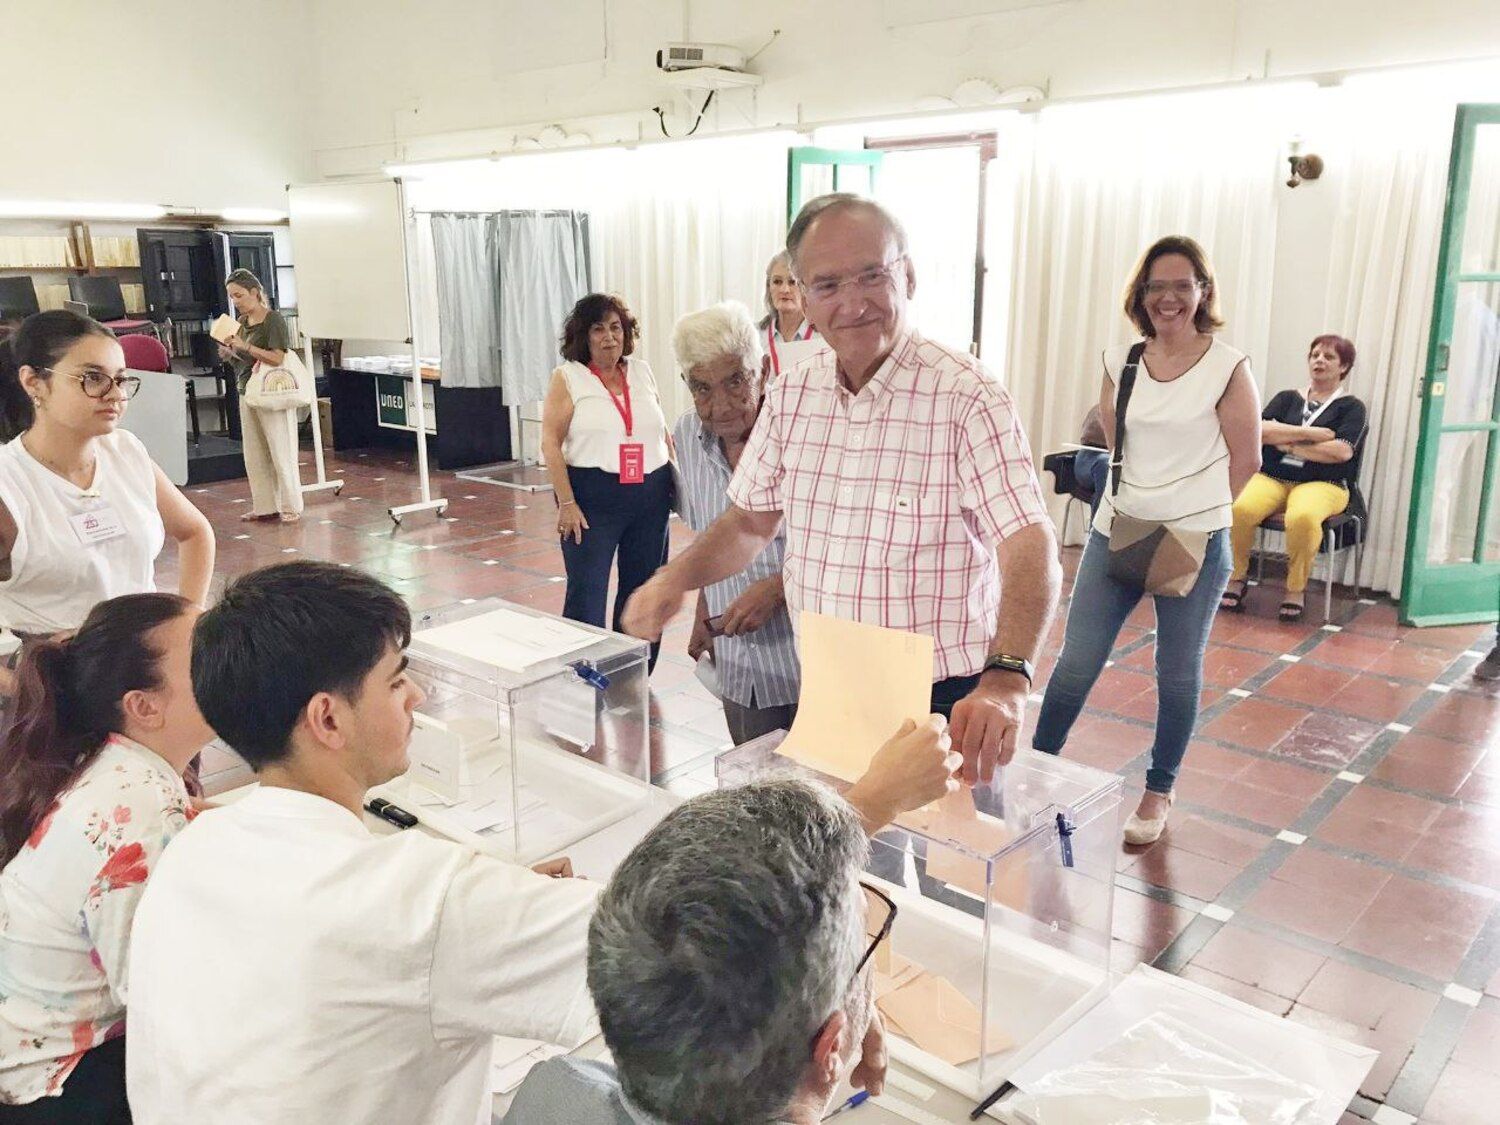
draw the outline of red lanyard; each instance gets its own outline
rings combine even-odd
[[[780,372],[779,358],[776,346],[775,338],[777,334],[777,329],[774,322],[768,326],[768,348],[774,375],[779,376]],[[809,340],[814,328],[809,320],[805,324],[805,330],[794,334],[792,342],[799,342]]]
[[[628,371],[621,367],[623,390],[623,403],[609,387],[603,375],[598,368],[589,363],[589,369],[599,380],[622,419],[627,437],[633,436],[633,414],[628,377]]]

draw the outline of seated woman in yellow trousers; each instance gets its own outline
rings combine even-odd
[[[1313,340],[1307,359],[1310,383],[1304,391],[1282,391],[1271,399],[1262,412],[1262,467],[1234,501],[1232,531],[1233,573],[1220,602],[1223,609],[1240,610],[1246,592],[1250,553],[1258,526],[1268,517],[1284,510],[1289,561],[1285,595],[1278,614],[1282,621],[1298,621],[1303,613],[1304,591],[1322,539],[1322,522],[1348,507],[1351,484],[1358,479],[1361,446],[1367,429],[1366,405],[1347,392],[1345,382],[1356,358],[1353,342],[1336,335],[1322,335]]]

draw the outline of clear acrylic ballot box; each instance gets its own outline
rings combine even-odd
[[[510,861],[533,863],[641,809],[649,797],[648,646],[643,642],[493,598],[428,615],[416,622],[408,654],[410,673],[428,697],[415,714],[408,773],[369,795],[389,799],[417,816],[428,828]]]
[[[1005,1081],[1028,1057],[1083,1015],[1108,991],[1121,778],[1050,755],[1022,750],[989,786],[965,787],[942,801],[902,817],[873,841],[865,881],[888,894],[898,907],[893,929],[873,959],[872,985],[893,1057],[978,1100]],[[786,732],[776,732],[720,755],[716,773],[720,787],[789,774],[818,780],[841,792],[850,786],[778,753]]]

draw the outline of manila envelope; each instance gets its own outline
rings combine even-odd
[[[947,978],[923,972],[902,987],[878,1000],[878,1007],[887,1020],[893,1020],[910,1042],[950,1065],[959,1066],[978,1059],[980,1050],[980,1012]],[[1016,1042],[1000,1028],[992,1028],[983,1049],[986,1055],[1010,1049]]]
[[[934,642],[931,637],[803,611],[800,617],[801,688],[796,720],[777,752],[830,776],[852,782],[864,775],[873,756],[900,728],[907,718],[920,724],[930,713]]]
[[[902,818],[897,822],[922,831],[930,837],[926,862],[928,875],[984,899],[986,892],[986,863],[940,842],[950,840],[985,855],[993,855],[1012,837],[1012,833],[1001,821],[978,813],[970,786],[961,786],[932,805]],[[1024,866],[1017,860],[1000,867],[990,894],[993,900],[1018,910],[1026,910],[1028,898],[1028,882]]]

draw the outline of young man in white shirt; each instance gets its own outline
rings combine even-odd
[[[256,768],[261,787],[237,803],[202,814],[167,850],[135,916],[127,1075],[132,1111],[140,1125],[293,1122],[488,1123],[491,1038],[498,1034],[576,1045],[593,1017],[584,979],[585,933],[598,888],[583,881],[550,878],[417,832],[372,837],[360,816],[366,790],[405,772],[413,712],[424,696],[405,671],[410,614],[400,596],[369,576],[331,564],[300,562],[263,569],[235,582],[197,624],[193,655],[193,687],[207,721]]]

